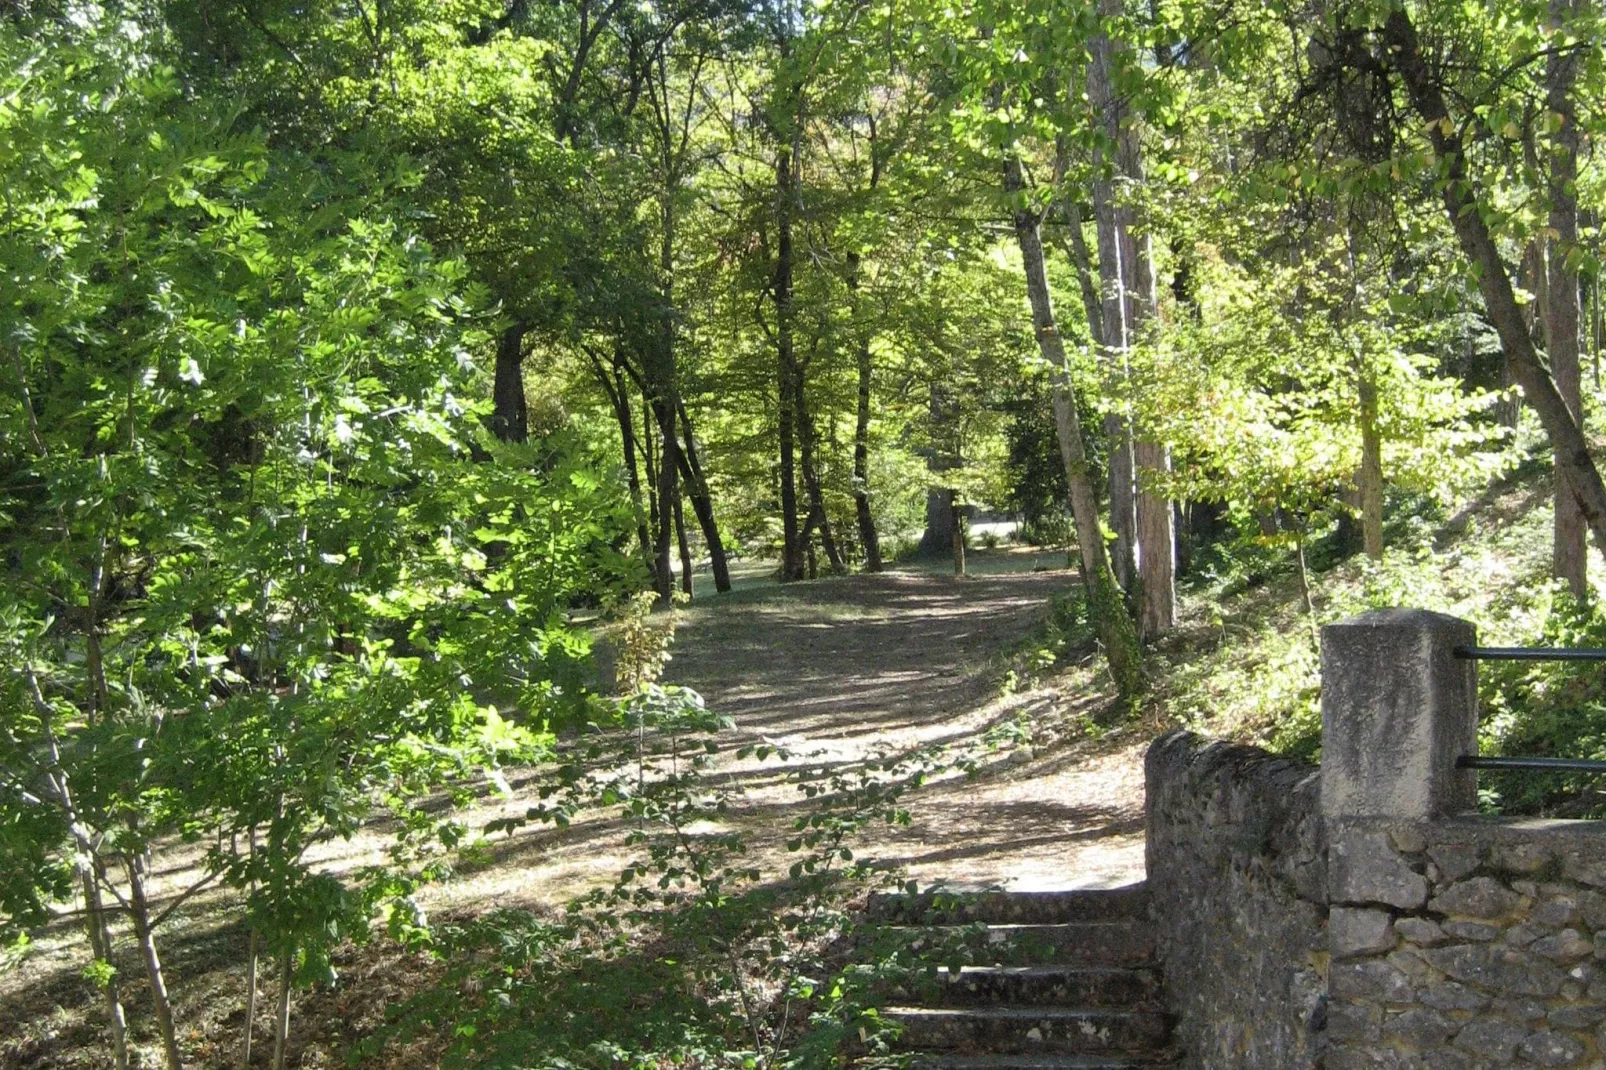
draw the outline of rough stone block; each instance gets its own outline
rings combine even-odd
[[[1496,926],[1483,923],[1457,920],[1443,922],[1443,929],[1450,936],[1459,940],[1486,942],[1493,941],[1501,935],[1501,930]]]
[[[1573,897],[1565,895],[1552,895],[1537,901],[1531,911],[1529,919],[1530,923],[1552,929],[1558,929],[1576,925],[1581,917],[1578,903]]]
[[[1441,1010],[1480,1010],[1489,1003],[1489,997],[1477,989],[1452,981],[1445,981],[1422,988],[1418,995],[1418,999],[1423,1005]]]
[[[1391,915],[1385,911],[1372,909],[1336,907],[1331,910],[1329,922],[1329,949],[1334,958],[1351,958],[1391,950],[1395,944]]]
[[[1447,938],[1439,924],[1429,919],[1416,917],[1402,917],[1395,921],[1395,931],[1403,939],[1410,944],[1420,947],[1431,947],[1445,942]]]
[[[1494,990],[1518,995],[1548,997],[1558,994],[1567,976],[1555,966],[1525,951],[1490,945],[1461,944],[1435,949],[1424,949],[1417,954],[1452,979]]]
[[[1329,978],[1330,992],[1333,1000],[1375,1000],[1380,1002],[1401,1004],[1410,1003],[1414,1000],[1413,988],[1408,978],[1392,964],[1379,961],[1333,963]]]
[[[1329,1003],[1326,1032],[1330,1044],[1370,1044],[1378,1042],[1381,1036],[1382,1009],[1378,1005],[1360,1001],[1340,1000]]]
[[[1454,658],[1454,647],[1475,644],[1475,628],[1464,620],[1418,610],[1393,609],[1373,612],[1323,627],[1321,641],[1323,734],[1322,811],[1330,820],[1360,817],[1412,821],[1471,810],[1476,806],[1476,779],[1472,771],[1455,768],[1458,757],[1476,752],[1477,697],[1474,663]]]
[[[1455,1047],[1470,1052],[1494,1066],[1509,1064],[1513,1060],[1516,1048],[1528,1038],[1530,1031],[1524,1026],[1514,1022],[1491,1018],[1479,1018],[1471,1021],[1458,1032],[1453,1042]]]
[[[1417,1048],[1430,1048],[1444,1044],[1455,1034],[1460,1023],[1440,1011],[1428,1008],[1416,1008],[1388,1017],[1383,1024],[1383,1033],[1389,1037],[1396,1038]]]
[[[1553,1008],[1547,1013],[1547,1021],[1553,1028],[1568,1030],[1585,1030],[1592,1029],[1606,1019],[1606,1007],[1596,1004],[1575,1004]]]
[[[1594,949],[1594,942],[1583,937],[1576,929],[1568,928],[1535,941],[1530,945],[1529,950],[1553,962],[1568,963],[1580,961],[1590,956]]]
[[[1469,844],[1432,844],[1427,849],[1428,857],[1437,865],[1445,882],[1452,883],[1461,879],[1476,870],[1481,861],[1481,851],[1477,846]]]
[[[1333,833],[1329,850],[1329,873],[1331,880],[1331,900],[1336,903],[1380,903],[1408,910],[1420,908],[1427,901],[1427,883],[1394,849],[1385,833],[1376,829],[1350,828]]]
[[[1438,912],[1481,919],[1497,919],[1509,914],[1520,905],[1522,897],[1492,878],[1476,877],[1453,884],[1430,902],[1430,909]]]
[[[1577,894],[1577,902],[1584,923],[1591,931],[1606,928],[1606,897],[1595,891],[1587,890]]]
[[[1531,1035],[1519,1044],[1517,1050],[1522,1057],[1538,1065],[1548,1067],[1565,1067],[1582,1058],[1586,1050],[1583,1044],[1571,1036],[1549,1031],[1541,1031]]]
[[[1492,850],[1490,860],[1493,867],[1504,872],[1523,875],[1538,873],[1551,864],[1551,856],[1543,847],[1530,843],[1509,843],[1496,845]]]
[[[1564,855],[1562,861],[1562,872],[1569,879],[1597,888],[1606,887],[1606,851],[1587,854],[1574,851]],[[1546,860],[1548,865],[1549,859],[1547,855]]]

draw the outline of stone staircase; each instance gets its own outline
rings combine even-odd
[[[935,983],[893,990],[885,1014],[901,1023],[900,1048],[916,1054],[916,1065],[939,1070],[1123,1070],[1172,1064],[1171,1021],[1165,1012],[1148,924],[1146,889],[1139,885],[1116,890],[1021,893],[879,895],[867,907],[872,920],[905,930],[915,945],[951,946],[963,926],[975,929],[962,969],[940,968]]]

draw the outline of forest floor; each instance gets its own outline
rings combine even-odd
[[[779,586],[757,564],[739,569],[735,591],[682,608],[666,681],[696,688],[711,708],[734,717],[737,737],[780,745],[793,753],[791,762],[725,759],[712,771],[732,797],[729,825],[747,834],[753,865],[784,872],[792,820],[803,805],[794,771],[856,768],[880,755],[939,745],[973,749],[990,733],[1010,739],[1009,746],[981,754],[978,776],[942,776],[904,798],[913,822],[869,829],[854,845],[857,855],[899,865],[922,884],[997,885],[1020,889],[1117,886],[1143,877],[1142,752],[1150,733],[1137,726],[1097,737],[1086,732],[1089,713],[1107,699],[1090,673],[1073,674],[1078,684],[1012,686],[1012,672],[1054,596],[1075,583],[1060,555],[1024,549],[973,553],[966,579],[918,563],[882,573]],[[452,880],[427,888],[421,902],[434,916],[459,917],[500,906],[556,909],[573,896],[610,881],[633,857],[624,840],[630,828],[615,810],[582,815],[566,829],[536,828],[490,838]],[[86,957],[77,933],[64,924],[41,934],[31,956],[0,979],[0,1070],[110,1065],[100,1054],[98,1004],[81,973]],[[200,894],[175,915],[164,935],[177,1008],[192,1066],[225,1066],[235,1055],[243,1016],[244,932],[226,892]],[[309,996],[297,1013],[297,1066],[329,1065],[429,972],[394,949],[378,946],[342,955],[344,972],[363,983]],[[465,818],[471,828],[525,811],[545,773],[532,769],[511,779],[512,798],[487,797]],[[379,828],[324,847],[322,863],[336,871],[380,861],[387,838]],[[154,1039],[131,954],[121,966],[134,1034],[142,1048]],[[194,851],[176,847],[162,858],[163,889],[170,895],[196,875]]]

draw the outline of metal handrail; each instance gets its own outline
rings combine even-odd
[[[1606,649],[1596,648],[1481,647],[1471,646],[1458,646],[1451,651],[1455,658],[1465,660],[1556,661],[1606,661]],[[1500,770],[1550,770],[1606,774],[1606,761],[1558,758],[1461,755],[1457,760],[1456,768]]]
[[[1548,648],[1526,647],[1478,647],[1458,646],[1451,651],[1455,658],[1465,660],[1571,661],[1606,661],[1606,648]]]

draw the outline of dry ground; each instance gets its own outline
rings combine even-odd
[[[1018,889],[1114,886],[1142,878],[1142,733],[1084,739],[1082,715],[1102,698],[1041,687],[1005,695],[1002,685],[1009,655],[1019,648],[1051,596],[1074,580],[1050,558],[1022,551],[974,555],[970,579],[919,568],[780,587],[747,568],[734,593],[684,609],[667,680],[698,688],[711,706],[735,716],[739,733],[787,746],[814,768],[855,765],[880,752],[936,743],[966,744],[995,726],[1022,721],[1035,729],[1032,744],[993,761],[978,779],[943,778],[907,798],[915,820],[909,828],[877,830],[858,851],[900,863],[921,883],[998,884]],[[595,814],[563,831],[536,830],[498,838],[472,871],[426,892],[425,905],[438,914],[460,914],[496,906],[552,907],[614,875],[626,860],[622,825],[613,814]],[[94,996],[80,976],[85,952],[66,925],[40,935],[37,952],[0,981],[0,1069],[109,1066],[99,1055]],[[243,1021],[243,937],[224,892],[187,904],[165,937],[190,1059],[195,1066],[229,1066]],[[380,1021],[386,1006],[424,979],[427,970],[386,948],[371,948],[344,955],[346,983],[297,1006],[295,1067],[333,1065],[341,1049]],[[760,862],[781,862],[798,793],[778,762],[728,762],[716,772],[739,798],[730,820],[749,834]],[[333,869],[377,861],[386,840],[377,831],[329,846],[322,859]],[[529,806],[537,772],[514,779],[515,799],[487,801],[469,817],[474,825]],[[169,892],[193,875],[191,856],[177,849],[162,861]],[[137,1037],[147,1043],[152,1034],[137,982],[124,990]],[[122,976],[139,974],[130,960]]]

